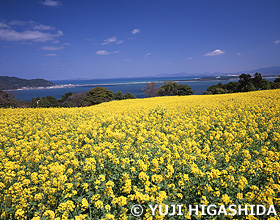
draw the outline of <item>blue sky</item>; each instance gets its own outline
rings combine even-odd
[[[274,0],[140,0],[36,0],[0,0],[0,75],[16,76],[23,78],[43,78],[52,80],[57,79],[131,77],[152,76],[164,73],[173,74],[181,72],[192,74],[208,72],[214,72],[229,73],[280,65],[280,0]]]

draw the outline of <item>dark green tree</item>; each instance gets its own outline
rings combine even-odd
[[[243,91],[245,92],[252,91],[256,91],[257,89],[252,82],[249,82],[247,85],[245,90]]]
[[[268,90],[272,89],[273,85],[273,83],[265,79],[262,79],[259,84],[259,85],[258,89],[263,90]]]
[[[260,73],[255,73],[254,77],[252,79],[251,76],[248,74],[242,74],[239,76],[240,80],[238,81],[239,83],[238,91],[240,92],[244,92],[260,90],[267,90],[272,88],[273,87],[273,83],[265,79],[263,79]]]
[[[157,92],[158,95],[161,96],[171,96],[178,95],[178,86],[177,82],[167,81],[166,80],[162,86],[161,86]]]
[[[272,85],[273,83],[265,79],[263,79],[260,73],[255,73],[254,78],[253,77],[252,82],[257,90],[268,90],[272,88]]]
[[[255,73],[254,77],[252,78],[250,74],[241,74],[239,77],[239,81],[237,82],[230,82],[226,84],[218,83],[217,85],[213,85],[207,88],[207,92],[202,93],[205,94],[220,94],[227,93],[244,92],[260,90],[267,90],[272,88],[276,88],[275,82],[273,83],[265,79],[263,79],[260,73]],[[279,87],[280,89],[280,84]]]
[[[210,95],[214,94],[210,91],[205,91],[205,93],[204,91],[202,95]]]
[[[207,88],[207,92],[203,93],[204,94],[222,94],[227,93],[227,91],[224,87],[224,86],[220,81],[217,85],[213,85]]]
[[[88,106],[103,103],[101,102],[105,102],[112,101],[113,97],[113,92],[103,87],[96,87],[88,91],[88,92],[84,98],[83,97],[82,104],[84,106]]]
[[[38,100],[42,99],[39,97],[35,97],[37,98],[31,98],[33,99],[29,102],[29,106],[35,108],[37,107],[37,101],[41,102]]]
[[[252,91],[251,89],[257,90],[256,89],[252,82],[251,75],[249,74],[241,74],[239,77],[239,86],[238,91],[241,92],[245,92]],[[250,86],[249,84],[250,82]]]
[[[58,100],[59,106],[64,107],[71,107],[66,104],[66,101],[68,98],[69,97],[74,94],[71,92],[67,92],[69,93],[66,93],[61,97],[62,98]]]
[[[178,95],[180,96],[191,95],[195,92],[192,90],[192,88],[185,84],[182,84],[178,86]]]
[[[0,107],[18,107],[18,102],[14,97],[13,95],[1,90],[0,91]]]
[[[43,97],[40,104],[41,107],[58,107],[59,105],[58,106],[58,101],[55,97],[51,96],[45,96],[47,97]]]
[[[275,77],[274,83],[280,83],[280,74],[276,79]]]
[[[78,107],[82,106],[82,101],[84,97],[85,97],[87,93],[75,93],[69,94],[71,93],[67,93],[62,97],[65,97],[63,102],[60,102],[60,106],[63,107]]]
[[[114,93],[113,98],[115,100],[121,100],[125,99],[125,98],[122,92],[120,91],[116,91],[118,92]]]
[[[278,76],[274,81],[272,87],[274,89],[279,89],[280,87],[280,76]]]
[[[42,107],[46,108],[53,107],[58,107],[59,105],[58,101],[55,97],[51,96],[47,96],[45,97],[41,97],[43,98],[37,97],[32,99],[30,103],[30,107]],[[37,106],[37,102],[38,100],[38,104]]]
[[[223,88],[226,89],[228,93],[234,93],[238,91],[238,89],[239,83],[237,82],[230,82],[228,83],[223,85]]]
[[[71,92],[67,92],[69,93],[65,93],[61,98],[61,100],[62,102],[66,100],[66,99],[72,95],[74,94]]]
[[[125,99],[136,99],[135,95],[132,94],[128,92],[128,94],[127,92],[124,96]]]
[[[263,79],[260,73],[255,73],[254,78],[251,80],[255,87],[257,89],[261,88],[261,84],[263,80]]]

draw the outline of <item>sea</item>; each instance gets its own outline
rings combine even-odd
[[[97,79],[75,80],[52,80],[50,81],[58,85],[57,87],[36,89],[27,89],[10,91],[9,93],[13,94],[16,98],[25,101],[31,101],[32,98],[47,96],[52,96],[59,99],[66,93],[70,92],[75,93],[87,92],[91,89],[95,87],[104,87],[114,92],[120,91],[124,94],[129,92],[134,95],[138,98],[144,98],[148,96],[142,91],[145,87],[147,82],[156,82],[157,86],[155,87],[159,87],[166,81],[175,81],[179,84],[185,84],[189,86],[194,90],[194,94],[197,95],[202,94],[210,86],[220,82],[227,83],[231,81],[219,80],[217,77],[217,80],[205,81],[195,81],[194,77],[183,76],[185,77],[157,77],[125,78]]]

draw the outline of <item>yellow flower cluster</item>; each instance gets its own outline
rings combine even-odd
[[[165,216],[151,216],[151,212],[148,208],[148,204],[207,204],[235,204],[239,205],[261,204],[267,207],[274,204],[275,210],[280,211],[280,90],[274,90],[210,96],[164,97],[132,100],[114,101],[90,107],[76,108],[0,109],[0,219],[114,219],[131,219],[130,207],[139,202],[144,208],[143,219],[161,219]],[[165,219],[179,219],[180,216],[166,216]],[[213,216],[197,216],[202,219],[213,219]],[[246,216],[234,216],[233,219],[246,219]],[[263,216],[263,218],[280,219],[276,216]]]

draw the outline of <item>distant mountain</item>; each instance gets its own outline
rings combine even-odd
[[[165,73],[159,74],[155,76],[160,77],[187,77],[191,76],[196,77],[207,77],[224,76],[235,75],[239,75],[243,73],[249,74],[253,74],[257,72],[262,74],[262,76],[276,76],[280,75],[280,66],[273,66],[271,67],[261,68],[253,70],[236,72],[229,73],[213,72],[195,73],[189,73],[183,72],[171,74]]]
[[[0,90],[9,90],[20,89],[25,87],[28,88],[41,87],[45,87],[52,86],[56,85],[56,84],[46,80],[42,79],[30,79],[32,80],[23,79],[15,77],[4,76],[0,76]]]
[[[167,73],[163,73],[155,75],[155,77],[195,77],[210,76],[217,76],[223,74],[221,73],[216,73],[218,72],[212,73],[208,73],[210,72],[204,73],[192,73],[180,72],[178,73],[173,73],[171,74]]]
[[[271,67],[261,68],[254,70],[246,71],[238,72],[241,73],[255,73],[257,72],[263,74],[261,75],[267,74],[271,74],[275,75],[276,74],[280,74],[280,66],[273,66]]]

